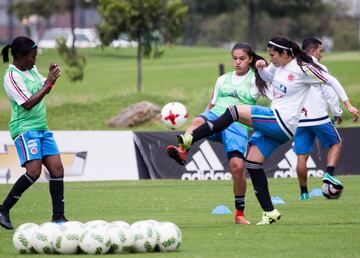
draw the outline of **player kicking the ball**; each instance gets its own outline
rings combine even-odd
[[[317,84],[328,84],[333,88],[350,112],[358,119],[359,112],[356,108],[352,106],[343,88],[336,78],[322,70],[320,66],[315,63],[312,58],[302,51],[298,44],[284,37],[274,37],[268,43],[268,52],[272,62],[268,67],[265,61],[261,60],[256,62],[256,67],[259,71],[260,76],[267,82],[271,82],[273,87],[273,100],[270,107],[243,105],[230,106],[226,109],[225,113],[215,120],[207,122],[195,129],[192,133],[179,136],[178,141],[181,147],[177,147],[177,158],[185,158],[186,152],[194,142],[223,130],[229,126],[234,122],[240,122],[254,128],[254,132],[249,140],[250,148],[246,158],[246,166],[251,178],[253,185],[255,194],[263,210],[263,216],[257,225],[265,225],[277,222],[281,217],[280,212],[274,208],[270,196],[267,179],[263,167],[265,161],[278,146],[285,143],[292,138],[298,123],[304,103],[311,86]]]
[[[217,79],[212,98],[207,108],[207,111],[192,120],[190,127],[186,130],[186,134],[190,134],[193,130],[207,121],[216,119],[225,112],[226,108],[232,105],[243,104],[254,105],[259,97],[268,93],[268,86],[260,77],[255,67],[256,60],[265,60],[256,54],[248,43],[243,42],[235,44],[231,51],[233,71],[225,74],[221,76]],[[249,127],[240,123],[233,123],[232,125],[220,132],[208,138],[213,141],[221,142],[227,155],[233,180],[233,189],[235,206],[236,210],[235,215],[235,224],[251,224],[245,217],[244,211],[245,207],[246,179],[244,169]],[[170,157],[172,157],[181,165],[185,165],[185,157],[178,157],[178,154],[182,155],[187,152],[178,153],[176,146],[169,145],[166,149]]]

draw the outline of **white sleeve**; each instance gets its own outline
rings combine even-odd
[[[21,76],[17,72],[13,72],[10,68],[9,70],[6,74],[4,80],[4,85],[5,91],[9,98],[14,101],[19,105],[21,105],[27,101],[32,95],[26,86]]]
[[[340,106],[338,97],[334,91],[331,87],[325,84],[321,87],[324,98],[328,105],[331,111],[334,116],[341,116],[343,112]]]
[[[215,85],[212,98],[210,102],[210,104],[215,105],[217,98],[219,89],[223,83],[225,78],[226,74],[223,75],[219,77],[218,78]]]
[[[332,87],[332,88],[336,93],[341,100],[341,101],[345,102],[344,101],[348,100],[348,97],[344,89],[337,79],[329,74],[325,73],[326,75],[327,81],[326,79],[326,84]]]
[[[303,68],[305,72],[303,77],[304,83],[309,84],[324,84],[324,83],[332,87],[342,101],[344,101],[348,100],[348,98],[345,91],[337,79],[328,73],[324,71],[321,71],[315,67],[309,64],[305,64]]]
[[[40,79],[42,83],[43,85],[46,80],[46,78],[40,74],[36,66],[33,67],[33,68],[35,72],[36,72]]]
[[[257,100],[258,99],[261,97],[261,94],[257,86],[256,85],[256,78],[255,75],[251,81],[251,84],[250,93],[253,99]],[[270,83],[266,83],[267,85],[267,89],[265,91],[265,95],[269,100],[273,100],[273,94],[272,85]]]
[[[266,82],[272,82],[276,69],[276,68],[271,62],[266,68],[262,69],[258,69],[259,74],[262,79]]]

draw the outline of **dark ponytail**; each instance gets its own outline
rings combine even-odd
[[[244,51],[248,54],[249,57],[252,57],[252,61],[249,65],[255,72],[255,78],[256,86],[261,94],[261,95],[266,96],[266,91],[268,88],[267,84],[266,83],[260,76],[255,66],[256,61],[260,60],[264,60],[266,63],[267,65],[267,61],[262,57],[256,54],[250,44],[249,44],[245,42],[241,42],[235,44],[231,51],[232,54],[234,50],[239,49],[243,50]]]
[[[300,47],[297,43],[286,38],[281,36],[278,36],[271,39],[270,40],[267,46],[268,48],[272,48],[277,52],[281,54],[282,53],[286,52],[289,56],[293,56],[296,60],[301,69],[305,74],[305,72],[303,68],[304,63],[309,64],[310,64],[320,70],[323,70],[319,65],[315,63],[311,56],[310,56],[300,48]]]
[[[37,48],[37,46],[33,40],[27,37],[23,36],[19,36],[14,39],[11,45],[6,46],[2,49],[1,54],[3,57],[3,62],[5,63],[9,61],[9,49],[11,49],[11,54],[15,60],[16,59],[25,56],[32,50]]]
[[[1,52],[2,57],[3,55],[3,62],[5,63],[9,62],[9,50],[11,47],[11,45],[7,45],[4,47],[3,48]]]

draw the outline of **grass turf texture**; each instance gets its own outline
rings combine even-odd
[[[184,47],[176,46],[167,50],[161,59],[143,59],[143,90],[140,94],[136,90],[136,49],[132,48],[126,49],[120,49],[106,48],[102,51],[101,49],[83,49],[79,51],[87,57],[84,81],[77,83],[73,83],[68,80],[65,74],[60,78],[52,92],[47,96],[48,118],[49,127],[53,130],[112,130],[105,125],[108,119],[130,105],[142,100],[150,101],[161,106],[171,101],[179,101],[186,105],[191,119],[203,111],[209,101],[218,73],[218,63],[224,63],[226,72],[231,70],[230,50],[214,48]],[[345,87],[354,106],[360,108],[360,78],[358,74],[360,67],[360,52],[343,52],[339,53],[325,53],[323,62]],[[48,50],[39,54],[37,58],[37,66],[45,77],[49,62],[56,62],[65,67],[55,50]],[[7,130],[10,113],[8,101],[2,89],[0,95],[0,130]],[[149,123],[131,129],[136,130],[167,130],[160,124]],[[344,126],[354,126],[350,119],[350,115],[345,110],[344,115],[345,119]],[[3,75],[7,65],[0,63],[1,77]],[[268,58],[267,53],[261,53],[264,57]]]
[[[271,194],[280,196],[287,204],[276,206],[283,216],[278,224],[267,226],[255,226],[261,215],[261,210],[248,182],[246,209],[247,218],[254,224],[247,226],[234,224],[234,213],[227,215],[211,215],[212,209],[223,203],[233,211],[232,181],[189,181],[167,180],[102,182],[79,183],[79,182],[65,183],[66,210],[68,219],[85,222],[96,219],[103,219],[108,221],[123,220],[129,223],[145,219],[155,219],[159,221],[171,221],[177,224],[182,231],[183,237],[182,244],[178,251],[171,253],[143,254],[125,254],[120,257],[284,257],[360,257],[360,247],[358,243],[360,235],[360,226],[358,189],[360,177],[352,176],[338,177],[345,185],[343,196],[338,200],[327,200],[323,197],[315,197],[308,201],[300,201],[297,179],[269,179]],[[40,224],[49,220],[51,216],[50,200],[47,183],[37,183],[25,194],[11,212],[12,221],[15,227],[27,222],[32,222]],[[14,232],[0,228],[0,257],[33,257],[33,255],[19,255],[12,245],[12,236]],[[321,186],[321,178],[309,178],[309,190]],[[3,185],[0,189],[0,196],[4,196],[12,185]],[[79,255],[68,255],[60,257],[79,257]],[[80,257],[96,257],[90,255]]]

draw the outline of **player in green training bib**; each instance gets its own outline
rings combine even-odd
[[[11,136],[14,140],[20,161],[21,165],[26,168],[26,172],[16,181],[5,200],[0,207],[0,225],[7,229],[13,229],[9,214],[10,210],[16,203],[24,192],[40,177],[42,165],[46,167],[50,174],[50,180],[49,185],[53,208],[53,214],[52,221],[59,223],[67,221],[64,215],[64,186],[63,179],[64,171],[58,148],[52,133],[48,129],[46,118],[46,114],[45,97],[51,90],[61,73],[60,67],[54,63],[50,65],[47,78],[44,78],[38,71],[35,65],[37,53],[37,46],[34,41],[29,38],[21,36],[14,39],[11,45],[8,45],[3,48],[1,53],[4,63],[9,61],[9,49],[14,60],[5,71],[4,82],[4,90],[10,101],[11,107],[11,116],[9,125],[9,129]]]
[[[268,86],[259,76],[255,68],[256,61],[260,59],[265,60],[255,53],[250,45],[246,43],[238,43],[233,46],[231,53],[232,59],[232,64],[234,71],[224,74],[217,79],[211,100],[207,107],[207,111],[192,120],[190,127],[187,129],[185,134],[189,134],[196,128],[210,120],[214,120],[223,114],[228,106],[244,104],[254,105],[257,99],[262,95],[271,98],[268,94]],[[235,223],[240,224],[251,224],[244,216],[246,185],[246,179],[244,171],[244,162],[246,154],[249,127],[238,122],[233,124],[221,132],[209,137],[210,140],[221,142],[224,146],[224,150],[227,154],[233,179],[233,190],[236,210],[235,217]],[[176,152],[175,158],[181,151],[183,159],[175,159],[179,164],[184,165],[186,161],[186,150],[182,149],[181,144],[178,147],[170,145],[167,150],[170,157],[174,159],[173,153]]]

